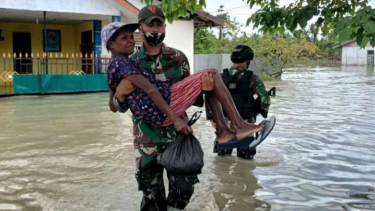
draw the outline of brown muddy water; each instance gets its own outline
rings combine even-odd
[[[375,76],[373,68],[359,67],[345,68],[317,68],[301,71],[296,70],[284,74],[282,80],[265,84],[269,87],[276,86],[278,95],[272,99],[270,114],[277,117],[277,124],[274,131],[264,143],[258,147],[258,153],[253,161],[229,157],[217,157],[212,151],[214,132],[209,123],[202,117],[194,126],[195,133],[200,141],[205,152],[205,165],[194,195],[186,210],[215,210],[238,211],[265,210],[375,210],[375,107],[373,102],[375,91]],[[130,211],[139,210],[141,195],[138,191],[135,178],[134,151],[132,146],[131,123],[129,114],[114,114],[108,111],[107,104],[108,93],[50,96],[20,96],[0,99],[0,210],[47,211]],[[194,108],[189,111],[190,114],[200,109]]]

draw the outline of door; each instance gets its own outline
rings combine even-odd
[[[32,74],[33,70],[32,71],[32,67],[31,50],[32,52],[31,45],[31,33],[27,32],[13,32],[13,51],[16,55],[16,58],[14,62],[14,71],[18,72],[20,74]],[[28,58],[26,58],[26,53],[28,54]],[[20,54],[22,54],[21,58]]]
[[[367,64],[370,65],[374,65],[374,50],[368,50],[367,53]]]
[[[81,32],[81,51],[84,57],[86,54],[89,58],[93,53],[94,48],[93,44],[92,35],[92,30],[88,31]],[[82,71],[86,73],[87,74],[91,74],[92,72],[92,66],[93,64],[92,59],[88,58],[83,58],[82,61]]]

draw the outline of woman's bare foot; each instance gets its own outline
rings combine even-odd
[[[245,138],[253,136],[253,134],[262,130],[263,126],[262,125],[258,125],[246,123],[240,128],[234,127],[236,132],[237,139],[240,140],[244,139]]]
[[[225,131],[221,132],[222,133],[217,135],[218,137],[218,143],[222,144],[223,143],[227,143],[235,137],[236,137],[236,133],[233,131],[226,131],[224,132]]]

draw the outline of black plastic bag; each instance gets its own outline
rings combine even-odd
[[[167,171],[168,173],[176,175],[184,175],[189,176],[201,174],[204,164],[203,157],[205,156],[200,143],[197,139],[193,134],[186,135],[182,134],[178,134],[174,141],[164,152],[161,158],[161,163]],[[193,116],[187,125],[191,126],[195,123],[200,116],[201,111],[198,116],[197,111]]]

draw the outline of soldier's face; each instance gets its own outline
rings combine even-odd
[[[154,33],[165,33],[166,28],[166,24],[162,23],[160,20],[156,19],[155,19],[148,24],[142,23],[141,25],[141,29],[143,32]]]
[[[245,61],[241,63],[234,63],[234,67],[238,70],[247,69],[246,65],[247,67],[247,62]]]

